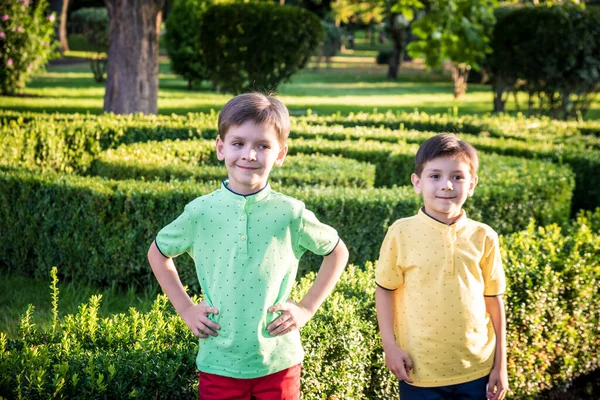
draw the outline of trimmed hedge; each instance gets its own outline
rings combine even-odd
[[[206,10],[200,28],[200,45],[202,49],[204,62],[208,67],[208,76],[214,85],[225,91],[237,94],[249,90],[274,91],[281,82],[288,81],[293,74],[304,67],[309,60],[319,49],[324,33],[317,15],[305,9],[294,6],[282,7],[276,4],[258,3],[238,3],[236,4],[214,4]]]
[[[217,188],[220,182],[197,183],[192,181],[146,182],[126,180],[116,181],[95,177],[61,176],[54,173],[4,167],[0,172],[0,218],[7,228],[0,231],[0,248],[9,269],[25,274],[44,276],[52,265],[64,265],[60,272],[69,278],[102,285],[111,284],[123,285],[133,283],[143,286],[152,277],[145,263],[145,255],[148,246],[159,229],[178,216],[188,202]],[[566,222],[569,215],[573,176],[569,169],[544,162],[487,155],[482,165],[481,182],[472,201],[467,202],[466,209],[470,218],[483,220],[500,232],[512,232],[524,228],[532,216],[542,222]],[[323,221],[335,227],[351,249],[351,262],[362,263],[377,257],[379,247],[390,221],[413,214],[419,209],[420,199],[409,186],[386,189],[366,189],[335,187],[283,187],[281,191],[302,201]],[[181,257],[186,283],[191,286],[196,284],[194,268],[188,257]],[[301,263],[301,274],[318,269],[318,257],[308,254]]]
[[[103,319],[96,318],[99,299],[94,298],[76,314],[54,322],[54,331],[40,331],[31,323],[31,308],[21,322],[21,338],[10,340],[0,333],[0,397],[48,398],[55,394],[70,398],[176,397],[197,397],[197,377],[194,363],[197,341],[168,305],[165,296],[159,296],[152,311],[143,315],[132,309],[128,315],[122,314]],[[600,208],[593,213],[581,213],[576,221],[562,228],[556,225],[537,228],[532,224],[524,231],[501,238],[502,256],[508,281],[506,298],[508,349],[509,399],[532,398],[546,388],[563,384],[580,375],[600,366],[600,236],[594,228],[600,226]],[[368,262],[363,268],[348,267],[331,295],[302,330],[303,343],[306,353],[301,380],[304,398],[388,399],[397,397],[397,381],[383,365],[381,340],[377,332],[374,301],[374,265]],[[299,300],[312,284],[315,275],[311,274],[299,280],[291,296]]]
[[[221,161],[217,161],[214,141],[168,141],[152,142],[123,146],[103,153],[92,164],[88,174],[118,180],[126,179],[157,180],[167,181],[191,179],[198,182],[223,179],[227,177],[227,172]],[[373,187],[375,179],[375,166],[346,158],[299,154],[285,158],[284,168],[274,168],[268,179],[272,184],[276,183],[286,186],[313,185],[367,188]]]
[[[144,285],[153,278],[146,264],[147,249],[159,229],[177,217],[188,202],[217,188],[219,183],[119,181],[77,176],[62,176],[49,172],[41,173],[37,170],[31,170],[0,168],[0,218],[7,229],[0,230],[0,247],[7,267],[13,272],[30,275],[45,276],[52,265],[64,265],[60,272],[66,277],[99,285]],[[321,220],[334,226],[351,247],[353,261],[374,259],[387,225],[392,220],[415,213],[418,209],[418,198],[410,188],[376,189],[297,187],[285,187],[283,193],[301,199]],[[181,267],[184,282],[192,287],[198,284],[190,257],[178,257],[177,262]],[[318,269],[320,259],[314,255],[302,258],[300,274]]]

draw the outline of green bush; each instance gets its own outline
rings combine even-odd
[[[600,216],[600,208],[593,213],[581,214],[576,223],[562,230],[557,225],[535,228],[532,224],[526,231],[506,237],[502,246],[509,284],[507,295],[507,333],[509,372],[509,379],[515,398],[522,398],[526,395],[532,395],[544,389],[564,384],[579,375],[591,371],[599,365],[600,311],[598,307],[600,299],[600,237],[597,230],[589,229],[595,223],[588,218],[593,215],[596,225]]]
[[[249,90],[274,91],[280,83],[287,81],[295,72],[304,67],[311,57],[318,49],[323,37],[323,33],[319,18],[309,11],[293,6],[280,7],[280,5],[260,3],[243,3],[241,4],[213,5],[206,11],[203,24],[200,29],[200,40],[206,65],[210,65],[209,74],[210,80],[223,91],[237,93]]]
[[[324,33],[324,37],[321,51],[321,55],[327,58],[335,56],[340,50],[342,42],[342,38],[343,34],[340,28],[333,23],[321,20],[321,25]]]
[[[0,230],[0,247],[6,267],[11,271],[26,275],[45,276],[52,265],[63,265],[61,272],[67,278],[104,286],[145,285],[153,278],[146,264],[147,249],[159,229],[177,217],[188,202],[219,187],[220,182],[158,182],[119,181],[77,176],[60,176],[54,173],[4,167],[0,169],[0,218],[7,229]],[[323,221],[335,227],[346,242],[352,246],[352,261],[374,259],[390,220],[413,214],[418,210],[418,198],[410,188],[374,189],[299,187],[280,187],[274,184],[274,189],[300,199]],[[177,262],[181,267],[183,281],[191,287],[197,286],[194,266],[188,257],[178,257]],[[307,256],[301,260],[300,275],[319,268],[320,260],[317,256]]]
[[[518,7],[509,11],[503,10],[500,14],[492,36],[493,55],[489,58],[488,63],[492,73],[496,95],[501,97],[505,92],[524,91],[530,95],[529,112],[537,111],[560,119],[578,118],[588,110],[600,84],[600,60],[597,56],[600,52],[600,10],[593,7],[586,8],[569,4],[549,7]],[[532,109],[536,100],[538,110]]]
[[[157,180],[167,181],[172,180],[192,180],[199,182],[223,179],[227,177],[227,172],[222,162],[217,160],[214,141],[168,141],[150,142],[123,146],[103,153],[92,163],[89,174],[111,179],[139,179],[148,181]],[[283,168],[274,168],[269,177],[270,184],[280,184],[284,186],[313,185],[366,188],[373,187],[375,178],[375,166],[340,157],[330,157],[298,154],[286,158]]]
[[[71,25],[74,29],[85,37],[87,41],[87,50],[94,52],[90,60],[90,66],[96,82],[103,82],[105,78],[107,58],[105,53],[108,53],[109,39],[109,19],[107,7],[90,7],[78,9],[70,15]]]
[[[89,51],[104,52],[108,52],[109,30],[109,21],[108,10],[104,7],[85,7],[77,10],[70,14],[70,27],[73,31],[86,37]]]
[[[3,0],[0,4],[0,95],[9,95],[14,94],[30,80],[34,74],[42,70],[54,53],[53,41],[55,14],[45,15],[49,3],[45,0],[33,2],[30,6],[29,1],[13,0]]]
[[[384,49],[380,50],[376,58],[376,64],[379,65],[388,65],[390,60],[392,56],[392,50],[387,49]]]
[[[77,314],[58,319],[58,297],[54,289],[53,302],[54,318],[51,329],[42,332],[32,322],[32,308],[22,318],[19,338],[10,339],[0,332],[0,395],[9,398],[49,398],[54,394],[68,398],[172,398],[195,397],[197,393],[194,357],[198,343],[180,318],[175,315],[164,296],[158,297],[152,310],[144,314],[135,310],[103,319],[96,317],[100,298],[92,298],[89,303],[81,306]],[[533,398],[544,389],[565,384],[580,374],[590,372],[600,364],[600,290],[600,209],[579,215],[576,221],[561,228],[556,225],[536,228],[532,223],[526,230],[501,238],[501,254],[508,282],[505,298],[507,318],[508,368],[510,386],[509,399]],[[301,332],[306,353],[301,380],[305,398],[389,399],[397,397],[397,381],[383,365],[381,341],[377,331],[374,301],[374,265],[369,262],[362,268],[349,266],[331,294]],[[298,281],[292,292],[292,299],[301,299],[316,277],[312,273]],[[56,288],[56,271],[52,286]]]
[[[210,68],[210,63],[207,64],[203,57],[203,52],[200,39],[200,28],[203,23],[203,15],[207,8],[212,2],[212,0],[178,0],[173,3],[169,12],[166,22],[166,28],[165,41],[173,72],[181,77],[188,82],[188,89],[191,90],[193,82],[200,82],[206,79],[207,75],[207,68]]]
[[[87,304],[82,304],[77,314],[58,319],[59,296],[56,287],[56,270],[53,270],[53,305],[54,315],[51,331],[40,331],[32,321],[33,305],[29,309],[20,322],[20,338],[8,340],[5,334],[0,332],[0,397],[36,399],[53,398],[83,399],[152,398],[183,398],[197,392],[197,378],[195,364],[197,342],[183,321],[172,310],[165,296],[158,296],[151,312],[141,313],[132,308],[128,314],[116,314],[104,319],[98,317],[101,296],[93,296]]]

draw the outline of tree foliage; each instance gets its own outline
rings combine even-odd
[[[413,34],[419,39],[408,45],[409,54],[413,57],[423,57],[427,66],[431,68],[440,68],[445,61],[450,61],[453,69],[454,91],[457,98],[466,92],[466,82],[470,68],[478,70],[486,55],[491,52],[490,37],[495,20],[493,12],[496,0],[431,0],[424,15],[417,20],[411,25]]]

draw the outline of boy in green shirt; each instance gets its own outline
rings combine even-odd
[[[272,166],[281,166],[287,153],[286,141],[289,133],[289,114],[287,108],[277,99],[257,93],[238,95],[226,104],[219,115],[219,135],[216,140],[217,158],[224,162],[228,172],[228,180],[223,181],[221,189],[191,201],[179,217],[159,232],[148,253],[149,262],[159,283],[178,313],[195,335],[201,339],[197,361],[199,372],[199,396],[201,400],[224,399],[298,399],[300,395],[300,365],[304,357],[298,330],[311,318],[337,282],[348,260],[348,251],[334,229],[320,222],[300,201],[273,191],[267,182]],[[288,300],[296,276],[298,261],[306,249],[325,257],[313,286],[299,303]],[[194,304],[182,286],[172,259],[186,251],[194,260],[204,299],[200,304]]]

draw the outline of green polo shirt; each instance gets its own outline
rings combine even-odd
[[[266,312],[270,306],[287,301],[296,276],[299,259],[307,249],[318,255],[326,255],[333,251],[339,240],[336,230],[318,221],[314,214],[300,201],[271,190],[269,185],[255,194],[244,196],[230,191],[225,180],[220,189],[189,202],[179,217],[160,231],[156,238],[156,245],[165,257],[175,257],[186,252],[194,259],[198,278],[207,304],[218,309],[220,314],[210,317],[221,326],[217,336],[200,339],[197,367],[202,372],[237,378],[254,378],[271,374],[301,363],[304,357],[298,329],[286,335],[272,337],[265,327],[279,315]]]

